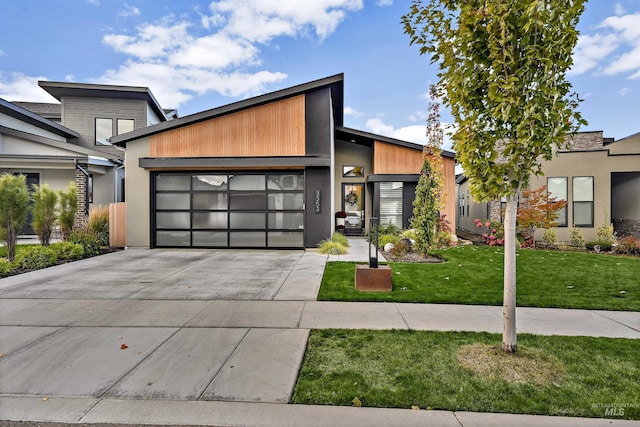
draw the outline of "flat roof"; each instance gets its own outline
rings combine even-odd
[[[160,105],[148,87],[131,86],[111,85],[82,83],[47,81],[38,81],[38,85],[61,102],[63,97],[68,96],[109,98],[122,99],[142,100],[147,102],[162,121],[166,121],[167,117],[165,111]]]

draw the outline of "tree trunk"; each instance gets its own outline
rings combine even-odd
[[[516,317],[516,224],[517,202],[517,196],[507,198],[504,222],[504,235],[505,239],[504,252],[504,285],[503,308],[503,334],[502,351],[509,353],[515,353],[517,348]]]

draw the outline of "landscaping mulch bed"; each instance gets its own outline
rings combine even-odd
[[[394,255],[390,252],[380,250],[379,252],[389,261],[393,262],[410,263],[440,263],[446,261],[442,258],[437,256],[430,256],[432,255],[424,256],[417,252],[411,251],[399,256]]]

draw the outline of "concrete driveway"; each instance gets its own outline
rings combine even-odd
[[[188,300],[273,300],[304,255],[304,251],[232,250],[138,250],[132,249],[4,279],[0,283],[2,298],[103,299]]]
[[[43,396],[50,397],[93,399],[105,398],[203,400],[231,400],[284,403],[289,400],[306,345],[309,329],[297,328],[304,301],[315,300],[327,257],[313,252],[296,251],[174,250],[139,250],[131,249],[0,280],[0,419],[9,413],[12,419],[32,420],[30,402]]]

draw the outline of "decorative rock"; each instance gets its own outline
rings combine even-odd
[[[386,252],[391,252],[395,247],[396,246],[392,243],[388,243],[384,245],[383,250]]]

